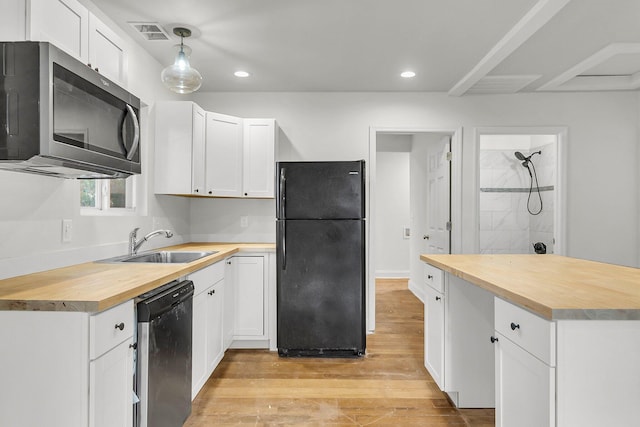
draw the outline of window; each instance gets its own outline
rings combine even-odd
[[[125,179],[80,180],[80,206],[83,214],[121,214],[135,211],[135,177],[130,177]]]

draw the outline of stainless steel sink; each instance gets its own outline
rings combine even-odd
[[[218,253],[218,251],[157,251],[140,254],[130,255],[111,258],[99,261],[99,262],[112,263],[188,263],[204,257]]]

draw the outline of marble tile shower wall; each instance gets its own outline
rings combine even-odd
[[[541,193],[544,210],[538,215],[531,215],[527,210],[527,203],[530,180],[528,171],[514,155],[514,150],[481,150],[480,155],[480,192],[479,197],[480,253],[533,253],[533,242],[544,242],[549,253],[553,252],[553,241],[554,199],[553,184],[555,180],[555,149],[554,144],[530,149],[530,152],[542,150],[542,155],[536,155],[532,158],[537,172],[540,188],[546,187]],[[534,191],[531,195],[530,207],[535,213],[539,208],[539,201],[534,182]]]

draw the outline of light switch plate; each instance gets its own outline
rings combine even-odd
[[[72,241],[72,220],[70,219],[63,219],[62,222],[62,242],[64,243],[68,243]]]

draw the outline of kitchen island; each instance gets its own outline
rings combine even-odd
[[[575,426],[638,425],[640,416],[640,270],[631,268],[553,255],[421,255],[425,264],[425,365],[443,391],[447,392],[456,405],[470,407],[495,406],[497,426]]]

